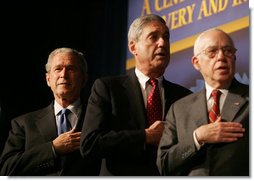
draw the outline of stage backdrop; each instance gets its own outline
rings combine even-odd
[[[200,73],[194,69],[191,63],[191,58],[193,55],[193,45],[196,38],[203,31],[215,27],[219,28],[230,34],[232,37],[238,50],[236,54],[237,58],[236,63],[236,73],[235,75],[236,79],[245,84],[249,84],[249,59],[250,55],[249,48],[250,41],[249,40],[249,0],[129,0],[128,19],[128,28],[133,20],[141,15],[150,14],[157,14],[164,18],[170,30],[170,41],[171,45],[170,49],[171,55],[170,63],[165,73],[165,78],[173,82],[178,83],[186,87],[195,92],[203,88],[204,83]],[[127,71],[134,68],[135,62],[127,47],[126,68]]]

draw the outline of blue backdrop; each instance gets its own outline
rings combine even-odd
[[[191,63],[191,58],[193,55],[193,45],[196,38],[201,32],[210,28],[215,27],[221,28],[226,32],[230,34],[233,39],[238,50],[237,53],[236,72],[235,76],[241,83],[249,84],[249,60],[250,56],[249,47],[250,44],[249,39],[249,0],[243,0],[176,0],[129,0],[128,15],[128,28],[133,20],[139,16],[152,13],[160,15],[165,19],[170,30],[171,56],[170,63],[165,73],[165,78],[173,82],[181,84],[195,92],[199,90],[203,87],[203,80],[199,72],[194,69]],[[135,62],[127,47],[126,52],[126,69],[127,71],[135,67]]]

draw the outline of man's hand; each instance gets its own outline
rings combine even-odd
[[[151,124],[149,128],[145,129],[146,137],[146,144],[149,144],[158,146],[159,143],[164,129],[164,122],[162,121],[156,120],[158,121],[155,121],[152,125]]]
[[[64,133],[58,136],[52,143],[56,153],[60,155],[63,155],[74,151],[79,149],[80,147],[80,138],[81,132],[75,132],[75,129],[71,129],[73,130]]]
[[[242,128],[242,124],[237,122],[221,122],[220,119],[221,119],[220,116],[216,122],[201,126],[195,130],[196,136],[197,141],[201,144],[206,143],[212,143],[229,142],[233,142],[239,140],[237,139],[243,137],[243,134],[245,130],[246,129]]]

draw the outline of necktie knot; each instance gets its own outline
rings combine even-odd
[[[218,100],[221,94],[221,92],[219,90],[215,89],[214,89],[211,94],[214,100]]]
[[[153,86],[151,87],[156,87],[158,84],[158,80],[156,79],[151,78],[150,80],[149,78],[149,83]]]
[[[68,115],[71,111],[68,109],[64,108],[60,111],[62,116],[62,114],[65,114],[65,116],[69,116]]]

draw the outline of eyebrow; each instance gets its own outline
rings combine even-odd
[[[159,32],[160,31],[157,30],[149,32],[147,36],[148,36],[159,33]]]
[[[151,32],[147,34],[147,37],[151,36],[149,35],[159,34],[161,32],[158,30],[154,30],[156,31],[151,31]],[[164,35],[165,34],[169,35],[169,31],[167,30],[162,33]]]

